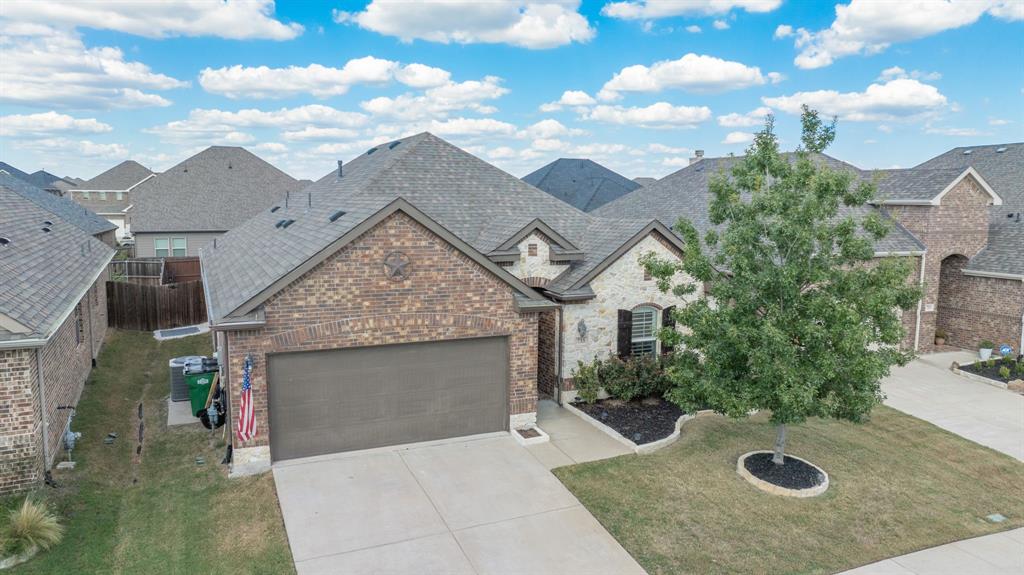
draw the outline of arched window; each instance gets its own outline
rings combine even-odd
[[[659,309],[650,306],[640,306],[632,310],[632,325],[631,348],[632,355],[657,355],[657,337]]]

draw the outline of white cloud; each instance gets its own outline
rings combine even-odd
[[[427,130],[439,136],[469,136],[492,135],[513,135],[516,131],[516,125],[488,118],[464,118],[460,117],[442,121],[432,120]]]
[[[179,142],[196,142],[238,144],[253,141],[255,137],[241,130],[252,129],[273,129],[286,130],[291,139],[316,139],[313,132],[304,132],[309,127],[336,128],[355,128],[364,126],[368,121],[368,115],[355,112],[342,111],[328,106],[314,104],[292,108],[283,108],[276,110],[245,109],[237,111],[228,111],[216,109],[192,109],[187,119],[173,121],[146,129],[142,132],[158,135],[164,141]]]
[[[942,74],[938,72],[924,72],[919,70],[915,70],[908,72],[898,66],[893,66],[882,71],[880,75],[876,80],[885,82],[894,79],[904,79],[909,78],[917,80],[932,81],[936,81],[942,79]]]
[[[588,110],[584,110],[581,115],[584,119],[613,124],[637,126],[648,128],[667,128],[676,127],[691,128],[711,118],[711,110],[705,106],[675,106],[665,102],[659,102],[645,107],[631,107],[600,105]]]
[[[586,134],[585,130],[567,127],[559,121],[552,119],[546,119],[537,122],[529,126],[518,133],[518,136],[524,138],[552,138],[560,136],[578,136]]]
[[[753,133],[738,131],[734,131],[729,133],[728,133],[721,143],[728,145],[745,144],[753,141],[754,137]]]
[[[569,144],[561,140],[553,138],[540,138],[533,140],[531,147],[535,150],[545,152],[562,151],[569,148]]]
[[[730,28],[730,25],[724,20],[718,19],[713,22],[713,27],[717,30],[726,30]]]
[[[849,4],[836,6],[836,18],[829,28],[815,32],[801,28],[797,30],[795,45],[800,51],[794,62],[799,68],[810,69],[831,65],[835,59],[856,54],[877,54],[887,49],[891,44],[913,40],[972,24],[986,13],[1007,20],[1024,20],[1024,6],[1017,0],[954,0],[939,2],[923,0],[894,2],[881,2],[874,0],[851,0]]]
[[[403,0],[372,0],[363,11],[354,13],[336,10],[332,13],[337,23],[354,23],[362,28],[410,42],[417,39],[443,43],[503,43],[533,49],[551,48],[575,42],[587,42],[597,34],[584,16],[577,12],[580,0],[568,0],[541,2],[510,0],[498,2],[481,2],[477,0],[422,0],[414,3]]]
[[[290,66],[286,68],[270,68],[266,66],[250,67],[238,65],[214,69],[206,68],[200,72],[200,83],[205,90],[234,99],[243,98],[281,98],[307,93],[319,98],[346,94],[352,86],[359,84],[384,84],[394,79],[416,88],[424,88],[442,85],[449,81],[450,73],[442,69],[415,63],[403,67],[394,61],[367,56],[350,60],[341,68],[326,67],[320,64],[311,64],[307,66]]]
[[[625,1],[611,2],[603,7],[601,13],[606,16],[630,20],[663,18],[684,15],[712,15],[725,14],[734,9],[740,9],[753,13],[760,13],[773,11],[781,5],[781,0],[689,0],[685,1],[675,0],[629,0]]]
[[[408,120],[415,120],[436,117],[443,117],[456,110],[472,110],[485,115],[497,111],[492,106],[484,104],[485,101],[496,99],[506,94],[509,90],[500,85],[502,80],[494,76],[488,76],[481,80],[472,80],[459,83],[451,82],[445,85],[426,90],[422,95],[406,94],[395,97],[379,97],[359,103],[363,109],[375,115],[386,116]]]
[[[36,139],[19,142],[19,147],[25,149],[32,150],[45,155],[48,160],[67,158],[77,160],[82,157],[93,158],[118,159],[126,157],[129,153],[125,146],[115,143],[98,143],[88,140],[76,140],[58,137],[54,138]]]
[[[737,127],[750,127],[763,126],[765,122],[766,116],[772,112],[770,108],[762,106],[744,114],[736,113],[732,113],[716,117],[719,126],[732,128]]]
[[[81,133],[96,133],[111,132],[113,127],[94,118],[75,118],[71,116],[53,111],[43,113],[29,114],[16,114],[0,116],[0,136],[8,137],[23,136],[38,136],[56,133],[76,132]]]
[[[799,92],[789,96],[773,97],[762,97],[764,104],[791,114],[800,114],[800,105],[805,104],[827,116],[838,116],[841,120],[856,121],[886,121],[904,119],[910,119],[939,111],[947,107],[948,99],[934,87],[912,79],[897,79],[881,84],[871,84],[862,92],[850,92],[842,93],[832,90],[822,90],[807,92]]]
[[[778,39],[786,38],[792,36],[794,33],[793,27],[790,25],[782,24],[778,25],[773,35],[773,38]]]
[[[678,155],[679,154],[689,154],[691,150],[684,147],[674,147],[665,145],[658,143],[653,143],[648,145],[648,150],[653,153]]]
[[[786,76],[778,72],[770,72],[765,75],[769,82],[774,85],[780,83],[785,80]]]
[[[605,101],[615,100],[621,97],[621,92],[659,92],[666,89],[677,89],[705,93],[740,89],[765,84],[766,80],[758,67],[750,67],[738,62],[725,60],[711,56],[689,53],[678,59],[656,62],[650,67],[638,64],[623,68],[606,83],[598,94],[598,98]]]
[[[282,154],[287,152],[288,148],[285,144],[277,142],[265,142],[249,147],[249,150],[255,153],[278,154]]]
[[[698,25],[694,24],[692,25],[688,25],[685,29],[687,32],[692,33],[701,33],[702,31],[701,27]]]
[[[188,86],[188,83],[152,71],[145,64],[125,60],[123,52],[117,47],[99,47],[87,48],[77,34],[39,25],[4,22],[0,26],[0,43],[4,64],[0,68],[0,102],[18,104],[36,107],[89,109],[132,108],[170,105],[170,101],[159,95],[142,90],[166,90]]]
[[[662,160],[661,164],[664,166],[674,168],[685,167],[691,164],[689,157],[670,157]]]
[[[927,127],[924,131],[928,134],[961,137],[976,137],[986,135],[986,133],[980,130],[973,128],[938,127]]]
[[[497,160],[515,158],[518,154],[516,150],[508,146],[499,146],[499,147],[489,150],[486,154],[489,158]]]
[[[596,100],[584,91],[574,90],[563,91],[563,93],[559,100],[541,105],[539,109],[543,112],[552,112],[561,110],[563,107],[568,106],[574,107],[579,106],[587,106],[595,104]]]
[[[346,128],[328,128],[311,126],[307,126],[299,130],[283,131],[280,136],[287,141],[316,141],[345,140],[354,139],[358,137],[360,133],[358,130]]]
[[[148,0],[92,0],[85,2],[78,0],[49,0],[45,1],[11,0],[4,3],[4,17],[9,19],[43,24],[111,30],[153,38],[177,36],[213,36],[232,39],[258,39],[289,40],[301,34],[304,27],[295,23],[285,24],[274,18],[274,0],[159,2]]]
[[[988,121],[988,125],[993,126],[1002,126],[1007,125],[1013,122],[1010,120],[998,118],[990,118]]]

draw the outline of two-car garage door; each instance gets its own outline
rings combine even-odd
[[[278,460],[504,430],[508,422],[508,356],[507,337],[484,338],[291,353],[272,355],[269,361],[269,409],[272,459]]]

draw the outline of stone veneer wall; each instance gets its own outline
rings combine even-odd
[[[580,303],[565,303],[563,309],[563,359],[562,366],[566,389],[572,389],[571,373],[580,361],[586,362],[615,353],[617,345],[617,313],[619,309],[632,309],[643,304],[651,304],[658,308],[681,306],[698,297],[697,292],[685,299],[670,293],[661,293],[654,279],[645,279],[644,270],[638,260],[642,256],[652,251],[664,259],[678,259],[681,254],[656,232],[640,241],[591,281],[590,285],[597,297]],[[580,337],[578,327],[580,321],[584,322],[587,328],[585,337]],[[690,280],[680,272],[673,280],[678,283]]]
[[[925,282],[919,351],[926,352],[933,350],[937,316],[941,263],[948,256],[958,254],[971,258],[987,244],[988,236],[990,197],[972,177],[966,177],[943,197],[939,206],[891,206],[887,208],[891,215],[925,244],[927,251],[925,262]]]
[[[530,286],[541,287],[559,275],[569,267],[567,264],[550,264],[549,257],[551,240],[539,232],[534,232],[522,240],[517,246],[520,252],[519,261],[511,264],[506,269],[518,278],[526,280]],[[533,243],[537,248],[536,255],[529,255],[529,247]]]
[[[0,493],[17,491],[35,486],[43,479],[43,421],[37,380],[36,353],[40,354],[45,388],[49,452],[52,464],[62,452],[62,435],[72,411],[56,409],[63,405],[77,405],[90,371],[94,355],[98,355],[106,332],[105,283],[99,279],[77,305],[80,312],[73,310],[43,348],[0,351]]]
[[[239,450],[268,446],[270,437],[266,372],[268,353],[312,350],[504,335],[509,337],[510,361],[509,411],[514,425],[535,420],[537,389],[538,313],[517,313],[511,287],[408,216],[399,212],[388,218],[283,289],[264,304],[266,324],[262,329],[226,332],[231,406],[234,411],[238,405],[240,375],[245,355],[252,352],[256,360],[252,379],[258,434],[254,440],[242,444],[235,439],[237,457],[249,457]],[[386,278],[382,261],[391,251],[401,251],[409,257],[411,277],[400,283]]]

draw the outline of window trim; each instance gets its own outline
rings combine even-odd
[[[630,356],[640,356],[649,355],[656,358],[660,352],[660,342],[657,336],[661,323],[661,310],[653,305],[643,304],[635,307],[631,310],[632,316],[630,340]],[[636,334],[637,316],[648,312],[652,313],[651,330],[651,335],[638,337]],[[637,351],[635,347],[638,343],[646,343],[653,342],[653,348],[650,353]]]
[[[187,237],[172,237],[169,244],[171,257],[187,257]],[[182,251],[181,255],[177,255],[176,252],[179,248],[175,247],[175,242],[180,239],[182,243],[181,251]]]
[[[170,238],[154,238],[154,253],[155,257],[170,257],[171,249]],[[165,246],[162,248],[158,247],[160,242],[164,242]],[[165,252],[164,255],[160,255],[161,250]]]

